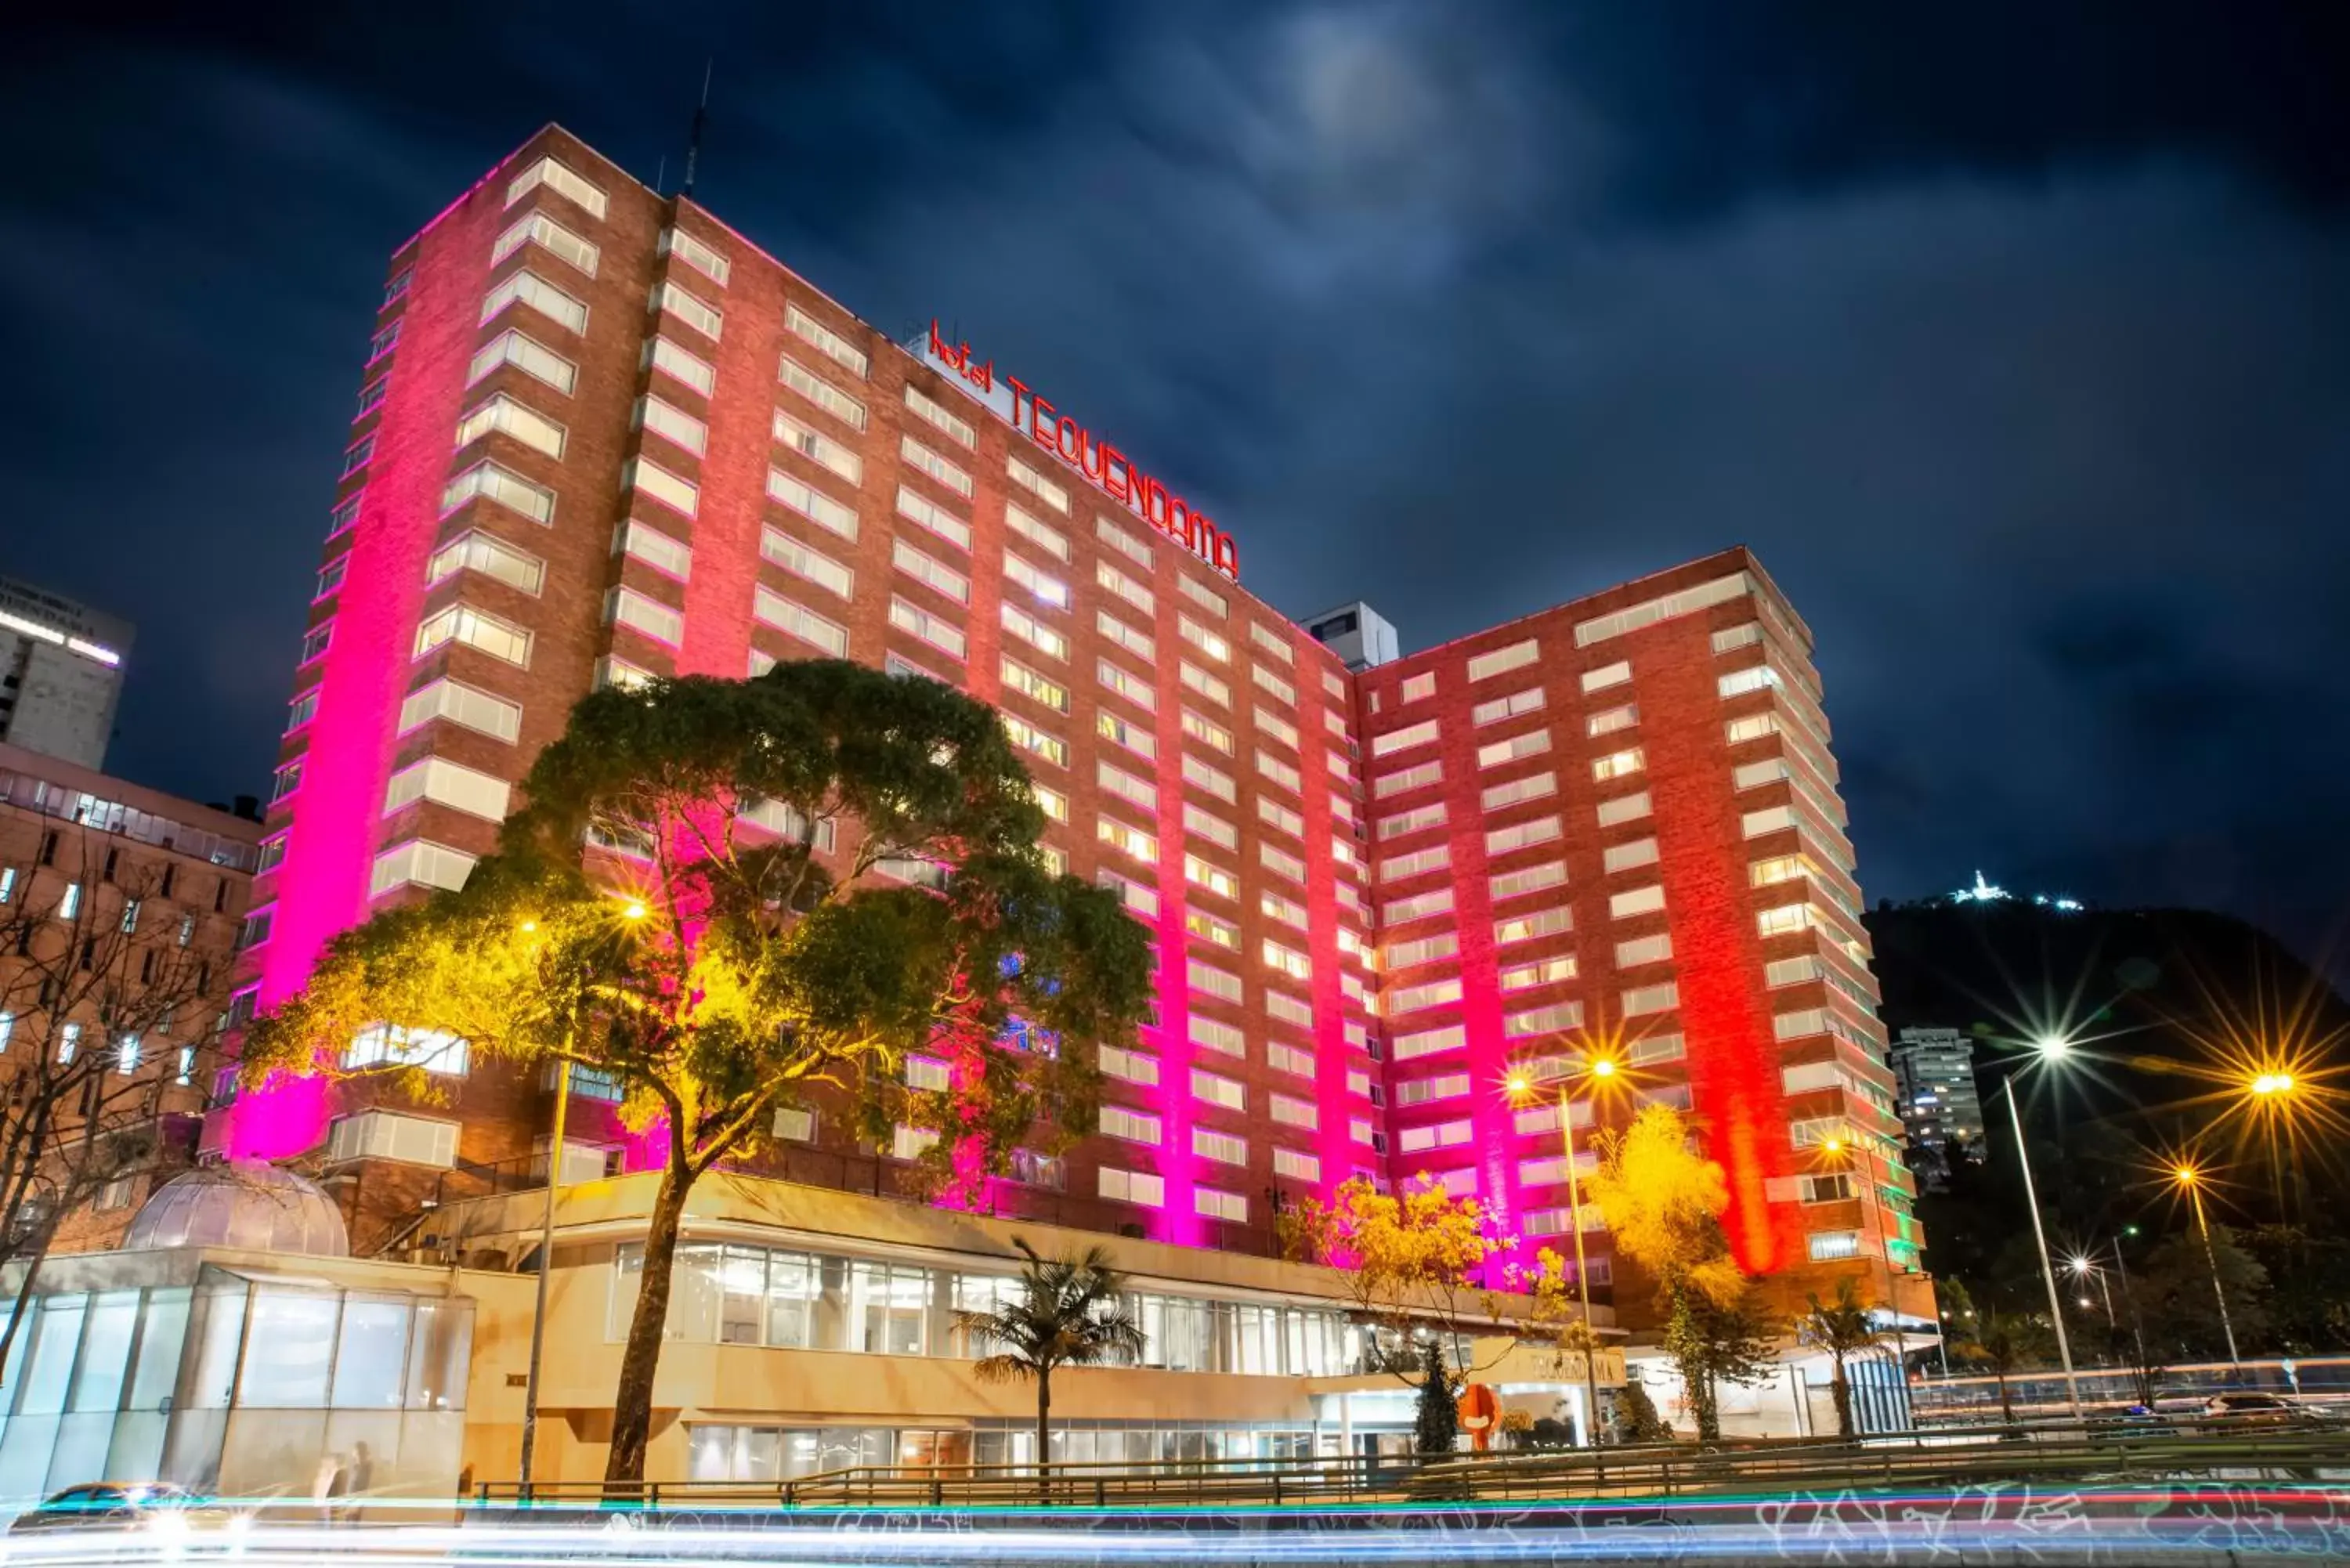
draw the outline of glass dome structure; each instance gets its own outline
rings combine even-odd
[[[153,1192],[134,1217],[123,1243],[125,1250],[137,1251],[205,1246],[317,1257],[346,1257],[350,1250],[345,1222],[336,1203],[315,1183],[295,1172],[265,1164],[237,1162],[202,1166],[178,1176]]]

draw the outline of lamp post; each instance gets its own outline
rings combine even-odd
[[[2078,1384],[2036,1194],[2020,1114],[2014,1092],[2014,1080],[2012,1075],[2002,1081],[2025,1189],[2026,1199],[2072,1411],[2076,1422],[2085,1418]],[[2054,1064],[2070,1051],[2070,1042],[2053,1036],[2035,1041],[2033,1047],[2043,1063]]]
[[[1596,1449],[1599,1439],[1596,1370],[1596,1339],[1593,1324],[1572,1116],[1573,1096],[1568,1083],[1561,1081],[1556,1102],[1559,1116],[1570,1203],[1570,1224],[1573,1231],[1577,1292],[1584,1332],[1583,1355],[1586,1372],[1589,1445]],[[1604,1056],[1586,1056],[1585,1070],[1589,1078],[1603,1082],[1611,1079],[1617,1070],[1615,1061]],[[1532,1081],[1523,1074],[1512,1076],[1508,1087],[1513,1097],[1525,1096],[1532,1088]]]
[[[2201,1197],[2203,1173],[2192,1163],[2181,1163],[2174,1168],[2171,1174],[2175,1182],[2189,1193],[2210,1275],[2231,1366],[2241,1367],[2241,1360]]]
[[[2085,1282],[2092,1278],[2098,1283],[2109,1329],[2116,1328],[2117,1324],[2109,1287],[2103,1270],[2098,1268],[2088,1255],[2075,1254],[2068,1260],[2067,1266],[2070,1272]]]

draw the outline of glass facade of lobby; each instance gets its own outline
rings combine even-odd
[[[1017,1290],[1014,1276],[735,1244],[702,1243],[678,1247],[667,1336],[679,1341],[901,1355],[972,1358],[987,1353],[954,1326],[956,1311],[987,1311]],[[1139,1292],[1128,1297],[1147,1345],[1137,1366],[1167,1370],[1297,1376],[1342,1375],[1362,1369],[1367,1334],[1334,1310],[1282,1304],[1259,1304]],[[609,1343],[624,1341],[641,1282],[642,1248],[633,1242],[619,1248],[605,1327]]]
[[[690,1480],[755,1482],[784,1480],[860,1466],[1028,1465],[1035,1461],[1035,1429],[1030,1422],[979,1421],[965,1428],[914,1428],[697,1424],[691,1428]],[[1055,1464],[1125,1464],[1241,1459],[1295,1460],[1315,1457],[1316,1432],[1300,1423],[1055,1421],[1049,1459]]]

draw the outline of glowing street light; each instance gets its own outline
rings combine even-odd
[[[2085,1282],[2093,1275],[2099,1286],[2109,1329],[2116,1325],[2110,1291],[2104,1270],[2097,1267],[2091,1258],[2084,1254],[2075,1254],[2067,1260],[2066,1267],[2077,1278]],[[2081,1306],[2085,1310],[2091,1305],[2090,1299],[2084,1295],[2079,1298]]]
[[[641,920],[647,917],[649,911],[644,902],[640,899],[631,898],[622,908],[621,914],[624,919],[632,921]]]
[[[2012,1074],[2002,1080],[2048,1302],[2073,1413],[2076,1422],[2085,1418],[2077,1380],[2036,1193],[2014,1088],[2014,1077]],[[2029,1043],[2041,1064],[2054,1066],[2065,1062],[2073,1050],[2071,1040],[2060,1034],[2045,1034]]]
[[[2174,1165],[2170,1173],[2171,1180],[2189,1196],[2211,1279],[2231,1365],[2241,1366],[2221,1278],[2218,1268],[2201,1195],[2207,1177],[2193,1162],[2182,1161]]]
[[[1596,1342],[1591,1332],[1593,1323],[1574,1134],[1570,1080],[1561,1079],[1556,1098],[1570,1200],[1570,1223],[1573,1231],[1577,1291],[1585,1334],[1584,1355],[1586,1376],[1588,1438],[1593,1448],[1597,1446]],[[1584,1074],[1599,1085],[1613,1079],[1618,1068],[1612,1058],[1603,1055],[1586,1055]],[[1522,1071],[1513,1073],[1504,1086],[1513,1102],[1533,1096],[1536,1087],[1531,1075]]]
[[[2248,1084],[2249,1092],[2256,1096],[2266,1097],[2285,1096],[2292,1093],[2295,1085],[2293,1076],[2290,1073],[2277,1072],[2258,1074]]]

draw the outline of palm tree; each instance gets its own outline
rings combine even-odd
[[[1850,1385],[1846,1369],[1848,1358],[1877,1345],[1883,1337],[1871,1320],[1869,1305],[1861,1298],[1857,1282],[1848,1277],[1839,1281],[1833,1302],[1824,1304],[1816,1293],[1807,1295],[1809,1310],[1800,1324],[1806,1337],[1830,1354],[1834,1362],[1833,1394],[1840,1433],[1847,1438],[1856,1435]]]
[[[996,1350],[975,1362],[974,1371],[983,1381],[1008,1382],[1034,1376],[1037,1386],[1037,1462],[1040,1480],[1048,1474],[1051,1376],[1061,1366],[1092,1366],[1120,1356],[1139,1356],[1146,1339],[1123,1298],[1127,1278],[1112,1267],[1107,1251],[1096,1245],[1076,1259],[1045,1259],[1017,1237],[1014,1242],[1028,1261],[1017,1278],[1015,1293],[988,1311],[958,1310],[955,1324],[977,1345],[993,1345]]]

